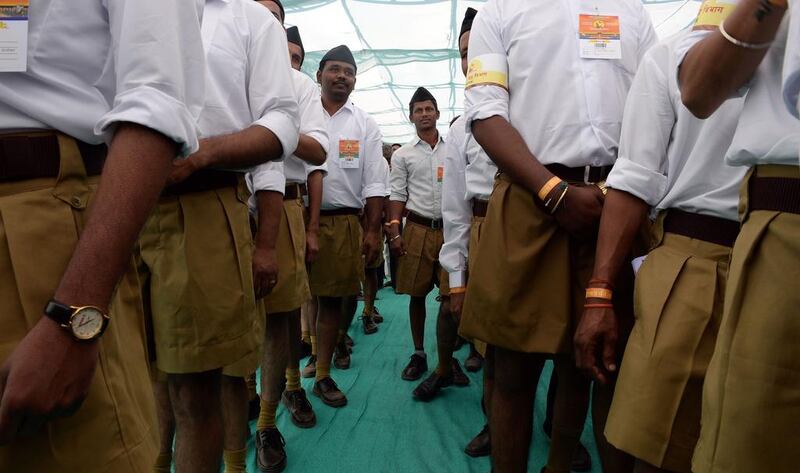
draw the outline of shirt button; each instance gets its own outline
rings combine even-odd
[[[73,196],[70,201],[71,205],[76,208],[81,208],[83,203],[81,198],[77,196]]]

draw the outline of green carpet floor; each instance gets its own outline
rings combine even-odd
[[[303,380],[303,385],[319,419],[316,428],[304,430],[293,425],[283,406],[278,409],[277,425],[285,438],[288,458],[287,473],[380,473],[384,472],[437,473],[490,472],[489,458],[472,459],[463,453],[464,446],[485,425],[480,405],[482,386],[482,372],[470,374],[471,386],[446,388],[440,397],[429,403],[415,402],[410,394],[417,383],[402,381],[400,374],[413,350],[407,313],[408,297],[395,295],[391,289],[382,289],[376,305],[385,319],[377,334],[365,336],[356,317],[350,333],[355,341],[351,369],[343,371],[332,368],[332,376],[348,397],[349,405],[340,409],[329,408],[311,393],[313,379]],[[538,473],[546,460],[548,441],[540,428],[544,418],[547,385],[552,367],[548,361],[538,389],[534,421],[534,436],[528,471]],[[425,344],[431,370],[436,365],[435,330],[437,303],[431,295],[428,300],[428,313]],[[588,420],[582,439],[593,457],[593,473],[601,472]],[[248,472],[256,472],[253,437],[249,441]],[[462,363],[469,351],[465,346],[455,355]]]

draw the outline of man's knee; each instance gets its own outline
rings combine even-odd
[[[207,417],[218,410],[208,408],[211,406],[218,406],[220,401],[221,377],[221,370],[214,370],[209,372],[186,374],[172,374],[168,376],[169,392],[177,423],[193,421]]]

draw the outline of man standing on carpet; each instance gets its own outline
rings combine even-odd
[[[332,407],[341,407],[347,404],[347,398],[330,376],[330,365],[343,320],[352,319],[356,309],[356,299],[363,277],[364,261],[373,262],[380,250],[380,219],[385,190],[382,168],[382,138],[377,123],[365,112],[352,103],[350,97],[356,82],[357,65],[350,49],[343,45],[329,50],[320,61],[317,79],[322,89],[322,104],[324,109],[330,146],[328,152],[328,174],[324,181],[320,221],[319,258],[312,264],[309,276],[312,295],[317,298],[319,309],[317,321],[318,351],[314,392],[326,404]],[[359,217],[363,210],[366,214],[366,229],[362,231]],[[342,335],[338,341],[345,344]]]
[[[441,197],[445,143],[435,126],[440,116],[436,99],[425,88],[419,87],[412,97],[409,106],[409,117],[416,129],[416,137],[392,154],[391,189],[388,234],[391,253],[398,258],[396,293],[410,295],[409,315],[414,351],[409,362],[402,373],[402,379],[409,381],[417,380],[428,370],[427,357],[424,348],[424,334],[426,314],[426,297],[436,284],[439,288],[441,301],[438,317],[449,317],[449,295],[447,275],[439,263],[439,254],[443,241]],[[441,374],[443,382],[454,382],[462,386],[470,383],[456,360],[451,357],[447,370]],[[400,229],[402,217],[407,213],[402,235]]]

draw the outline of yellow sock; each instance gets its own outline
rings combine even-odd
[[[163,452],[158,454],[156,461],[153,468],[153,473],[171,473],[172,455],[172,451],[168,452]]]
[[[239,450],[224,450],[223,453],[224,467],[225,465],[224,473],[246,473],[246,462],[247,448]]]
[[[257,422],[257,430],[264,430],[268,428],[274,428],[276,425],[276,414],[279,402],[271,402],[261,399],[260,404],[260,413]]]
[[[316,381],[319,381],[327,377],[330,377],[330,362],[328,361],[318,360],[316,368]]]
[[[301,389],[300,380],[300,372],[298,368],[288,368],[285,370],[286,384],[285,391],[298,391]]]
[[[310,337],[312,348],[312,355],[315,356],[317,355],[317,338],[315,335],[311,335]]]
[[[302,331],[301,334],[301,340],[306,343],[311,343],[311,338],[310,331]]]

